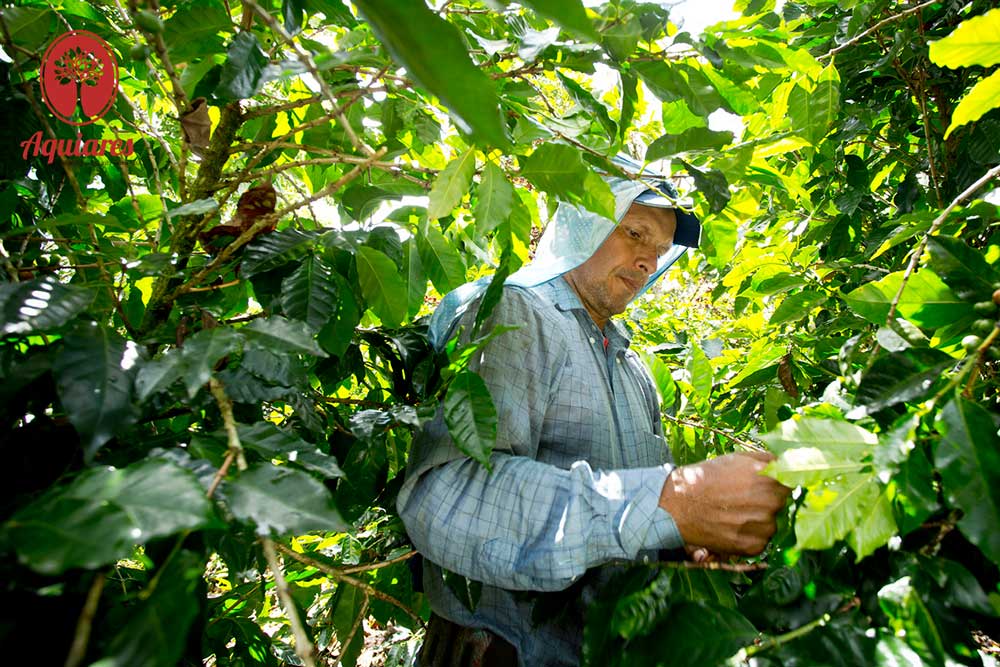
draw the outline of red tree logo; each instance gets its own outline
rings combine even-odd
[[[40,78],[42,96],[49,110],[64,122],[76,126],[86,125],[94,122],[106,113],[114,101],[118,88],[118,68],[117,61],[109,45],[97,35],[86,31],[71,31],[56,38],[45,52],[42,60]]]

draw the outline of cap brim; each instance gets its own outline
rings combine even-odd
[[[674,245],[682,245],[688,247],[698,247],[700,240],[701,224],[697,217],[692,213],[682,208],[675,202],[652,190],[648,190],[638,196],[634,201],[640,205],[658,208],[667,208],[675,210],[677,225],[673,241]]]

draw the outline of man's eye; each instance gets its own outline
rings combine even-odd
[[[638,240],[642,238],[641,234],[637,231],[633,229],[627,229],[628,233],[631,238]]]

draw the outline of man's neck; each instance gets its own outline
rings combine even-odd
[[[596,314],[594,310],[581,292],[577,285],[572,271],[563,274],[563,278],[576,295],[581,304],[599,329],[603,332],[608,321],[608,318],[602,318]]]

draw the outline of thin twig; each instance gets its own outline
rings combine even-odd
[[[275,542],[269,538],[263,538],[262,543],[263,550],[274,579],[278,596],[292,627],[295,640],[295,647],[296,655],[302,660],[306,667],[315,667],[315,649],[305,630],[292,597],[275,549]]]
[[[370,603],[370,598],[366,593],[363,602],[355,621],[345,639],[340,642],[340,657],[343,657],[358,631],[361,628]]]
[[[345,574],[350,574],[360,572],[374,571],[400,563],[410,559],[418,555],[418,551],[409,551],[395,558],[389,560],[373,563],[340,568],[339,571]]]
[[[161,302],[165,305],[170,304],[180,296],[189,292],[203,280],[231,257],[234,253],[252,240],[260,232],[293,211],[334,192],[361,175],[367,165],[360,164],[335,182],[321,189],[307,199],[298,202],[273,213],[261,217],[230,244],[219,253],[214,260],[196,274],[187,282],[179,286]],[[381,157],[387,151],[384,146],[372,156],[376,160]]]
[[[168,54],[166,45],[161,33],[151,33],[147,38],[162,64],[171,82],[173,100],[178,120],[188,109],[190,105],[188,98],[184,90],[179,76]],[[181,142],[180,154],[178,160],[179,195],[183,201],[185,199],[187,187],[185,174],[187,158],[187,151],[185,143]],[[149,9],[159,14],[159,5],[158,0],[149,0]]]
[[[227,435],[227,441],[229,452],[234,456],[237,463],[238,470],[245,471],[248,467],[236,427],[236,423],[233,413],[232,401],[225,392],[223,384],[216,377],[211,377],[209,381],[209,388],[218,405],[224,424]]]
[[[338,104],[336,97],[323,77],[311,55],[299,44],[292,37],[269,12],[264,9],[253,0],[244,0],[244,6],[255,12],[268,26],[275,33],[292,49],[298,59],[309,71],[315,79],[320,87],[322,94],[333,107],[338,121],[341,125],[351,144],[358,150],[368,156],[372,156],[374,152],[356,133]]]
[[[746,450],[760,452],[767,450],[759,445],[742,439],[729,432],[715,428],[705,424],[695,423],[664,413],[661,415],[672,422],[698,429],[706,430],[725,437]]]
[[[323,572],[338,581],[357,587],[371,596],[389,603],[399,608],[412,618],[420,627],[424,627],[424,621],[411,609],[403,603],[390,595],[375,588],[365,582],[345,574],[338,568],[328,565],[306,555],[298,553],[282,544],[276,544],[277,548],[286,555],[304,564]]]
[[[938,208],[943,207],[943,200],[939,183],[939,177],[934,155],[930,129],[930,120],[927,113],[925,81],[926,73],[922,71],[918,75],[918,92],[917,97],[921,111],[928,161],[931,182],[936,195]]]
[[[824,626],[831,621],[834,614],[838,615],[860,606],[860,599],[856,597],[832,613],[827,613],[817,619],[781,635],[769,637],[757,644],[744,648],[744,656],[747,658],[777,647],[806,635],[818,628]]]
[[[214,494],[217,488],[227,473],[235,457],[235,451],[231,449],[227,453],[226,457],[213,479],[206,493],[206,498],[211,498]]]
[[[880,29],[890,23],[905,17],[922,9],[937,3],[940,0],[928,0],[928,1],[882,20],[873,26],[819,57],[820,60],[832,57],[841,51],[851,46],[864,38],[868,35]]]
[[[225,283],[203,287],[194,287],[187,290],[188,293],[209,292],[218,290],[238,285],[242,282],[239,278]]]
[[[685,561],[659,561],[652,565],[659,569],[712,570],[743,573],[761,571],[768,569],[768,564],[765,562],[749,563],[726,563],[710,561],[705,562]]]
[[[968,399],[972,399],[972,392],[979,375],[979,368],[987,362],[987,355],[988,351],[1000,334],[1000,321],[998,321],[990,333],[980,344],[975,352],[976,363],[972,368],[964,390],[963,395]]]
[[[97,572],[89,590],[77,624],[71,648],[65,663],[65,667],[78,667],[84,660],[92,628],[98,605],[106,580],[104,572]]]

